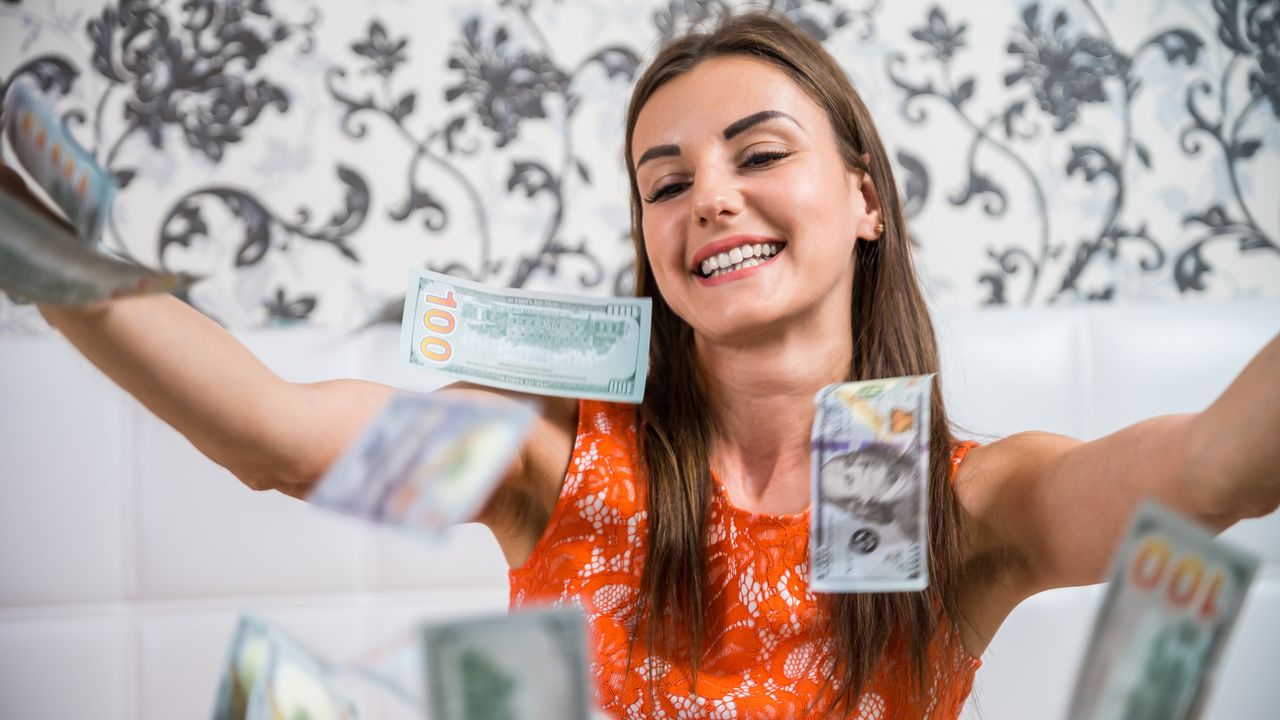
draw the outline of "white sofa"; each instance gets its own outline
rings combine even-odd
[[[462,526],[439,546],[364,526],[280,495],[248,491],[110,383],[59,339],[0,339],[0,717],[28,720],[207,718],[223,655],[239,611],[248,608],[276,622],[334,661],[351,662],[423,619],[506,608],[504,563],[494,542],[478,526]],[[1146,416],[1199,409],[1209,403],[1280,326],[1280,302],[939,312],[946,392],[954,418],[973,433],[1000,435],[1039,428],[1093,439]],[[1100,595],[1097,587],[1047,592],[1028,601],[1008,620],[985,656],[967,718],[1019,720],[1062,717]],[[1207,720],[1270,720],[1280,715],[1280,684],[1273,679],[1280,662],[1280,514],[1233,527],[1227,538],[1264,556],[1265,564],[1229,646]],[[240,336],[265,362],[291,381],[362,377],[428,390],[440,380],[394,366],[395,330],[387,327],[355,337],[304,330],[247,332]],[[395,699],[371,685],[351,684],[366,718],[413,718]]]

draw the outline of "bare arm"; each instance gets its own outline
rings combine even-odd
[[[41,306],[43,316],[107,376],[186,437],[196,448],[255,489],[275,488],[294,496],[304,494],[315,478],[316,469],[332,461],[395,390],[375,383],[347,380],[300,386],[281,379],[220,326],[172,296],[150,296],[95,305],[87,308]]]
[[[188,439],[199,450],[255,490],[275,489],[295,497],[304,497],[397,389],[380,384],[348,379],[306,384],[289,383],[275,374],[220,326],[171,296],[154,296],[101,304],[87,308],[40,307],[45,317],[106,375]],[[490,501],[475,519],[491,529],[513,567],[522,563],[543,531],[559,493],[575,437],[577,401],[543,397],[541,416]],[[438,392],[453,394],[479,394],[497,402],[519,400],[518,394],[458,384]]]
[[[1263,348],[1215,402],[1199,413],[1163,416],[1143,421],[1088,443],[1048,433],[1021,433],[973,451],[961,468],[956,487],[973,523],[971,556],[1001,558],[999,571],[981,578],[970,604],[981,647],[1018,602],[1041,590],[1101,582],[1140,499],[1153,498],[1215,530],[1222,531],[1240,519],[1270,514],[1280,506],[1280,335]]]

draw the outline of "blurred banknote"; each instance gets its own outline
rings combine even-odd
[[[932,375],[862,381],[827,386],[815,396],[816,413],[812,430],[810,568],[812,589],[823,592],[886,592],[923,590],[928,584],[927,502],[930,411]]]
[[[651,304],[649,298],[624,298],[600,299],[491,287],[416,268],[412,273],[402,322],[401,357],[412,366],[438,370],[477,384],[535,394],[636,403],[643,398],[648,362]]]
[[[308,720],[355,720],[355,708],[335,687],[335,676],[328,666],[283,632],[259,619],[245,616],[241,619],[228,654],[214,707],[213,720],[270,720],[304,718]]]
[[[478,720],[498,717],[507,720],[586,720],[592,716],[591,689],[588,672],[585,621],[581,610],[573,608],[550,608],[425,626],[422,637],[430,716],[434,720]]]
[[[1214,672],[1258,565],[1258,558],[1215,540],[1211,533],[1149,500],[1141,505],[1113,562],[1104,602],[1098,615],[1068,715],[1070,720],[1183,720],[1200,716]]]
[[[158,272],[110,255],[101,241],[103,228],[117,187],[108,173],[65,132],[30,80],[19,78],[6,90],[3,108],[4,134],[22,164],[68,219],[60,217],[31,191],[18,173],[0,164],[0,289],[19,299],[49,304],[76,305],[123,297],[180,290],[198,279],[190,275]]]
[[[408,394],[394,396],[316,486],[306,500],[322,507],[408,530],[435,534],[452,525],[471,520],[492,493],[532,427],[533,409],[514,402],[437,393],[424,395]]]
[[[100,241],[117,188],[114,178],[83,148],[75,141],[58,120],[51,104],[45,101],[32,79],[19,77],[6,90],[3,108],[4,132],[18,160],[77,230],[77,234],[86,246],[95,246]]]

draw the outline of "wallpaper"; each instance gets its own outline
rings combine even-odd
[[[1280,297],[1280,0],[1038,0],[998,3],[805,0],[741,3],[718,0],[540,0],[319,2],[315,0],[122,0],[118,2],[0,1],[0,90],[17,75],[36,79],[71,132],[121,184],[106,243],[126,258],[204,276],[183,298],[232,329],[302,323],[349,329],[398,318],[409,267],[425,267],[496,285],[597,295],[631,294],[633,269],[622,146],[623,115],[632,80],[665,39],[745,5],[782,10],[830,49],[862,93],[890,150],[908,212],[922,280],[933,302],[959,307]],[[33,308],[0,298],[0,334],[47,332]]]

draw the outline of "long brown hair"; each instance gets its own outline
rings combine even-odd
[[[853,352],[848,381],[936,373],[939,365],[932,324],[913,267],[905,221],[889,160],[867,108],[838,64],[818,43],[784,17],[767,11],[728,16],[714,29],[677,38],[662,49],[637,82],[627,111],[625,152],[630,181],[632,234],[636,255],[636,294],[654,300],[648,391],[639,411],[643,463],[648,477],[648,551],[641,579],[640,598],[649,651],[687,652],[696,678],[704,637],[706,534],[712,487],[708,449],[712,431],[696,363],[693,330],[664,301],[645,253],[641,198],[632,157],[633,135],[640,110],[659,87],[710,58],[741,54],[769,62],[784,70],[828,114],[845,164],[868,173],[879,195],[884,231],[879,241],[855,243],[856,269],[851,300]],[[929,646],[939,632],[953,632],[958,618],[957,588],[962,546],[962,513],[949,481],[951,433],[935,375],[930,434],[929,541],[930,588],[921,593],[827,595],[839,705],[851,710],[883,660],[903,654],[917,702],[924,702],[931,684],[946,681],[951,663],[945,660],[930,668]]]

